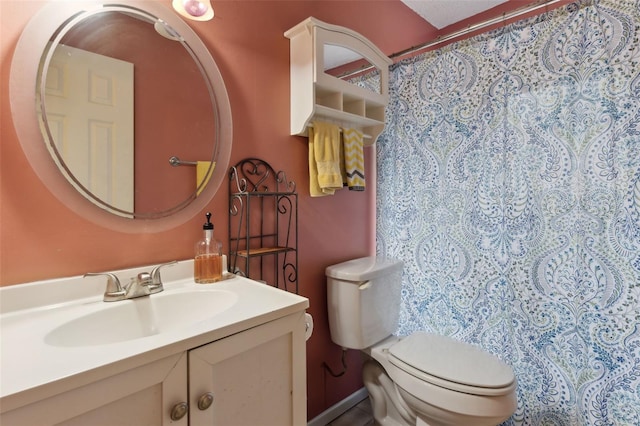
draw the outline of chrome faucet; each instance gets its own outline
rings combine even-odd
[[[177,263],[177,261],[172,261],[167,263],[159,265],[153,268],[151,273],[145,272],[139,273],[136,277],[132,277],[127,285],[122,286],[118,277],[112,273],[86,273],[83,277],[92,276],[107,276],[107,284],[103,299],[106,302],[110,302],[136,298],[146,296],[163,291],[163,284],[161,279],[160,270],[163,266],[171,265]]]

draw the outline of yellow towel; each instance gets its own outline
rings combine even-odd
[[[216,164],[215,162],[203,161],[197,161],[196,168],[196,181],[197,195],[199,196],[203,189],[205,188],[211,177]]]
[[[363,133],[356,129],[343,129],[344,162],[347,184],[349,190],[360,191],[365,191],[365,185],[363,139]]]
[[[314,122],[312,127],[309,130],[309,160],[310,182],[310,193],[312,197],[315,197],[334,194],[335,190],[341,189],[343,184],[343,178],[340,170],[341,156],[341,150],[340,128],[336,125],[330,123]]]

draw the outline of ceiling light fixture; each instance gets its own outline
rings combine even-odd
[[[214,17],[214,12],[209,0],[173,0],[172,5],[175,11],[182,16],[188,19],[199,21],[205,21],[210,20]]]

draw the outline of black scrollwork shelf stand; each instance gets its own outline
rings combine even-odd
[[[276,172],[267,162],[256,158],[246,158],[229,169],[229,271],[252,279],[264,281],[276,287],[298,294],[298,240],[297,214],[298,206],[297,194],[294,182],[288,181],[283,171]]]

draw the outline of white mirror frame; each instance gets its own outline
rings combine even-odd
[[[184,224],[203,210],[214,196],[226,178],[232,147],[232,126],[231,109],[225,85],[219,70],[211,55],[196,33],[169,8],[155,2],[132,0],[119,0],[118,4],[140,9],[163,20],[180,34],[199,59],[212,88],[218,119],[220,145],[215,169],[206,187],[189,205],[169,216],[150,219],[129,219],[112,214],[90,202],[69,183],[57,166],[43,140],[36,110],[36,86],[38,75],[38,67],[48,42],[57,29],[73,16],[83,11],[101,9],[104,1],[53,1],[45,5],[26,25],[17,44],[11,65],[9,89],[11,110],[16,132],[23,150],[35,173],[50,191],[71,210],[93,223],[116,231],[130,233],[152,233],[165,231]]]

